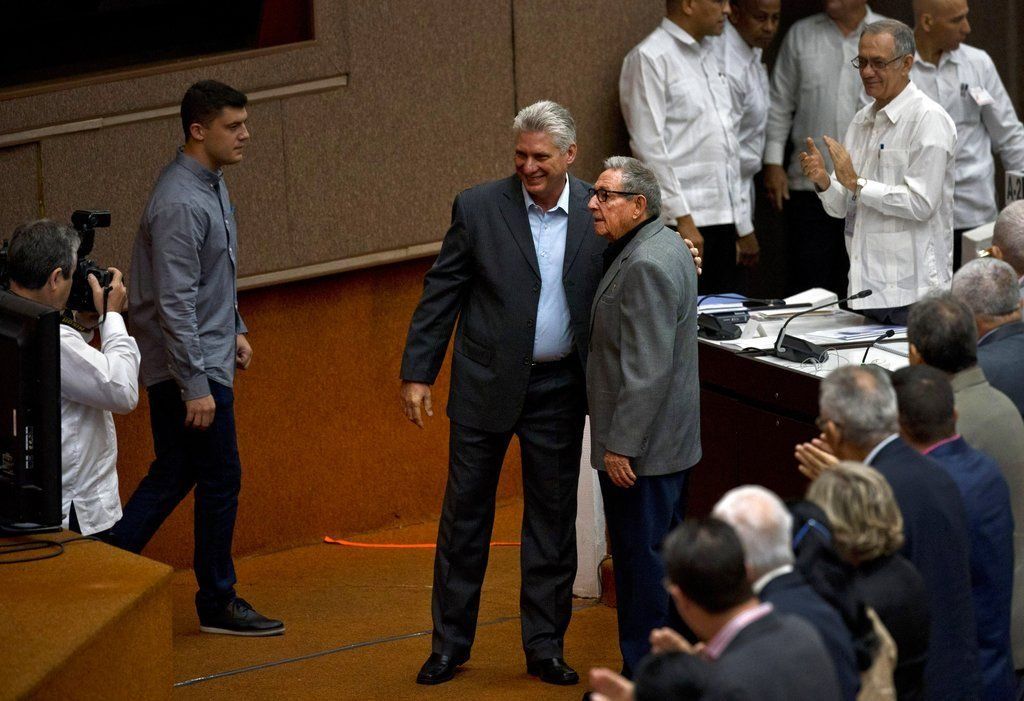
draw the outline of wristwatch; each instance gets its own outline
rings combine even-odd
[[[862,188],[867,184],[867,179],[863,177],[858,177],[856,181],[856,187],[854,195],[854,199],[859,198]]]

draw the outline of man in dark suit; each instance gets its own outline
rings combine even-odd
[[[605,271],[593,303],[587,372],[587,392],[591,421],[591,465],[598,471],[615,573],[619,641],[626,676],[649,651],[649,631],[667,623],[670,603],[662,585],[664,570],[656,549],[683,513],[687,470],[700,459],[699,404],[696,325],[697,274],[690,255],[678,235],[660,222],[661,189],[653,172],[634,158],[614,157],[607,159],[589,203],[596,233],[610,242],[605,255]]]
[[[874,365],[841,367],[826,377],[820,385],[818,425],[823,434],[810,443],[798,445],[796,452],[801,471],[813,478],[838,460],[860,461],[878,470],[890,484],[904,519],[905,542],[901,552],[919,570],[928,590],[931,619],[930,644],[925,672],[926,698],[936,700],[977,699],[981,688],[974,612],[971,594],[967,517],[957,486],[938,464],[915,451],[899,437],[897,399],[887,372]]]
[[[815,591],[801,573],[794,568],[795,558],[791,543],[794,518],[777,495],[761,486],[747,485],[730,490],[714,506],[711,514],[733,527],[743,547],[748,581],[761,601],[772,604],[776,612],[797,616],[811,624],[820,636],[833,662],[842,697],[846,701],[855,701],[860,688],[860,672],[854,650],[853,638],[840,613]]]
[[[1015,270],[1008,263],[992,258],[973,259],[953,276],[952,295],[971,309],[977,329],[977,361],[989,383],[1011,399],[1020,413],[1024,416],[1024,323],[1022,319],[1021,307],[1024,302],[1020,297],[1019,284]]]
[[[977,635],[984,700],[1012,699],[1015,686],[1014,668],[1011,655],[1011,601],[1013,590],[1014,555],[1014,526],[1009,488],[995,460],[969,445],[957,432],[953,390],[945,373],[924,364],[902,368],[893,375],[893,382],[898,400],[901,437],[915,450],[935,460],[953,479],[960,491],[966,509],[970,549],[971,584],[977,625]]]
[[[513,434],[519,437],[522,457],[524,504],[521,563],[521,626],[528,671],[553,684],[575,684],[579,677],[563,660],[563,638],[570,619],[576,562],[575,539],[576,496],[586,404],[584,381],[590,307],[600,276],[604,242],[595,236],[587,205],[587,184],[567,174],[577,154],[575,124],[567,109],[552,102],[540,102],[523,109],[514,120],[516,175],[465,190],[454,200],[452,222],[435,263],[425,277],[423,294],[412,318],[401,369],[403,407],[408,418],[422,428],[423,414],[432,415],[430,386],[438,375],[453,328],[455,335],[448,406],[450,425],[449,467],[435,560],[432,609],[434,627],[432,652],[416,679],[423,684],[447,682],[469,657],[474,636],[494,514],[496,486],[505,453]]]
[[[761,701],[836,701],[842,698],[829,656],[815,630],[802,619],[777,613],[769,603],[761,603],[752,593],[744,563],[744,552],[734,529],[716,518],[685,522],[670,534],[662,548],[671,596],[681,617],[705,645],[700,654],[710,665],[702,699],[757,699]],[[693,674],[693,666],[686,656],[696,651],[676,635],[668,647],[655,647],[655,653],[639,664],[635,685],[609,669],[591,669],[590,680],[596,701],[627,701],[634,698],[650,698],[647,687],[678,688],[685,685],[671,682],[673,677]]]

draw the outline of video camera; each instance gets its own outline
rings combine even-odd
[[[76,210],[72,216],[71,223],[80,236],[80,243],[77,253],[77,265],[73,275],[72,286],[67,306],[68,309],[87,312],[100,312],[94,306],[91,288],[88,283],[90,273],[96,277],[101,287],[109,286],[113,279],[113,274],[88,257],[94,247],[95,228],[105,228],[110,226],[110,212],[106,210]],[[0,244],[0,286],[6,290],[9,286],[8,253],[9,241],[3,240]]]

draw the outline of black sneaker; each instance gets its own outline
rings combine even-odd
[[[200,628],[201,632],[256,637],[282,635],[285,631],[285,627],[282,621],[267,618],[257,612],[243,598],[237,597],[217,613],[200,615]]]

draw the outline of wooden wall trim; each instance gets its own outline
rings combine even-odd
[[[293,282],[335,274],[433,256],[440,251],[442,241],[438,241],[331,261],[295,268],[239,278],[237,286],[239,290],[246,290]]]
[[[0,148],[36,142],[44,138],[151,120],[179,114],[180,106],[176,104],[164,107],[74,121],[4,134],[0,134]],[[256,102],[303,94],[317,93],[342,88],[348,86],[348,73],[327,78],[291,84],[252,92],[248,94],[249,102]]]

